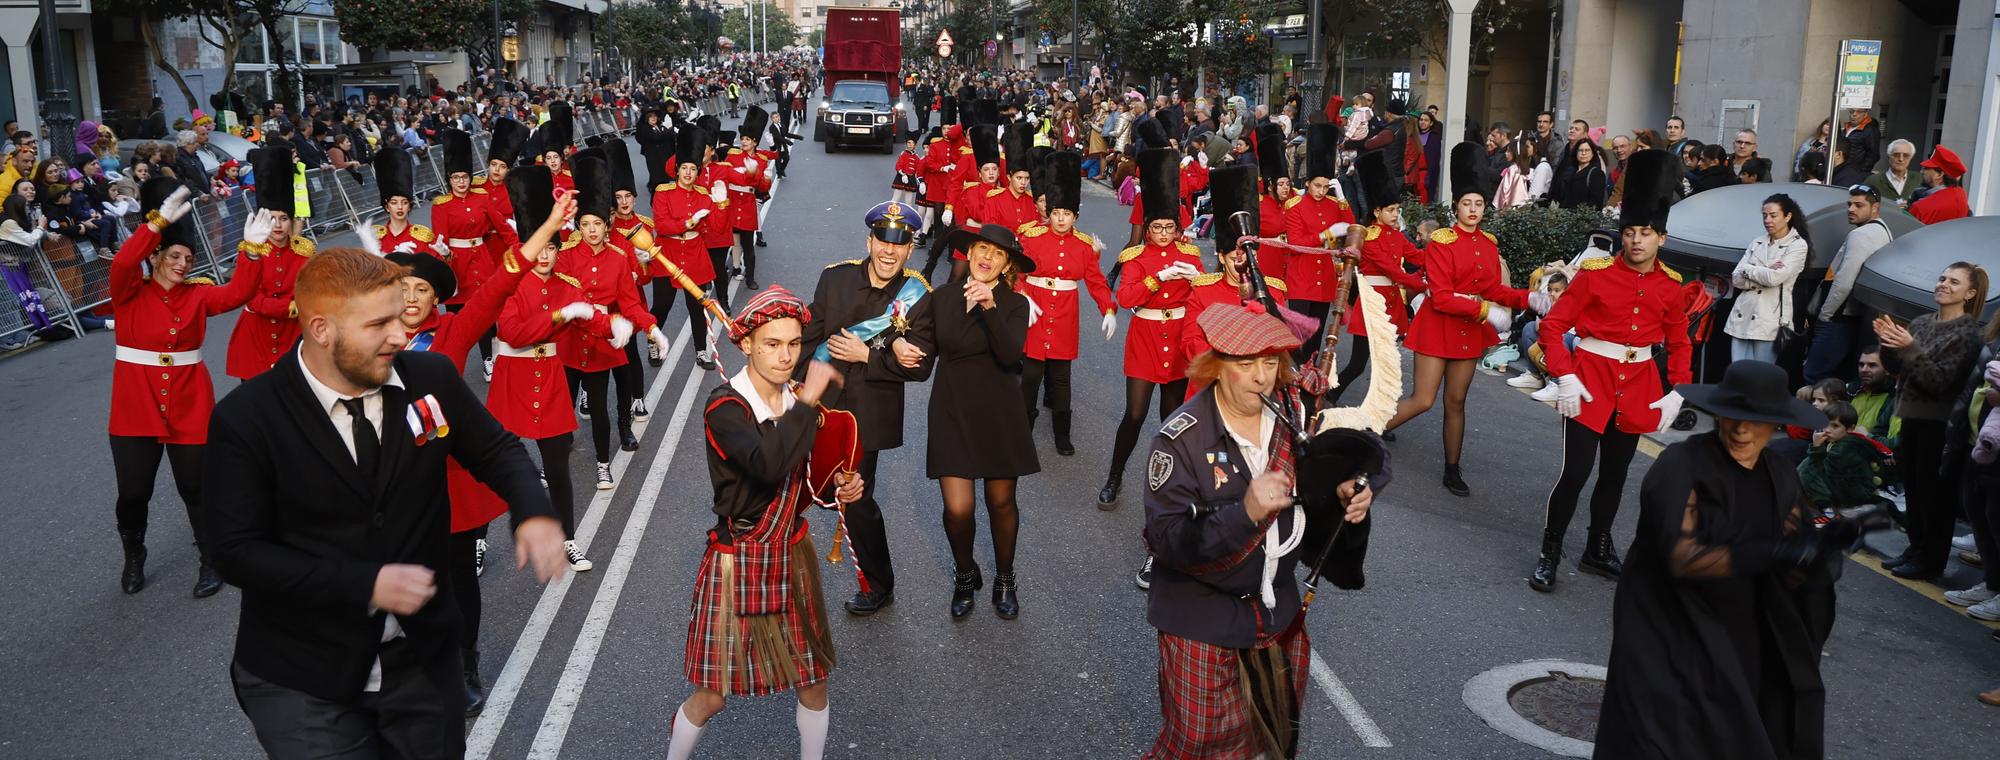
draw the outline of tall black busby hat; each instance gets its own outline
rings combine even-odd
[[[770,121],[768,112],[758,106],[751,106],[747,110],[745,115],[736,134],[740,137],[747,137],[761,141],[764,134],[767,130]]]
[[[1075,212],[1080,211],[1081,166],[1082,156],[1072,151],[1055,151],[1050,153],[1042,165],[1041,173],[1046,184],[1047,208],[1051,211],[1063,209]]]
[[[1669,208],[1676,200],[1680,184],[1682,163],[1670,153],[1656,149],[1647,149],[1631,154],[1623,176],[1625,182],[1619,223],[1619,227],[1644,226],[1663,232],[1667,229]]]
[[[676,130],[674,160],[676,164],[691,164],[700,165],[707,138],[705,131],[695,124],[684,124]]]
[[[1386,152],[1378,149],[1361,153],[1356,160],[1356,169],[1359,181],[1361,208],[1360,213],[1367,214],[1379,208],[1400,203],[1403,189],[1401,178],[1390,166]]]
[[[724,130],[712,133],[712,144],[717,148],[719,156],[733,147],[736,141],[736,133],[733,131]]]
[[[1163,147],[1145,150],[1138,155],[1137,162],[1140,175],[1140,192],[1145,223],[1160,220],[1171,220],[1178,223],[1180,219],[1179,176],[1179,153],[1169,148]]]
[[[1001,137],[1002,148],[1006,173],[1010,175],[1015,172],[1024,171],[1032,172],[1034,165],[1034,157],[1030,154],[1033,143],[1032,137],[1025,128],[1009,128]]]
[[[615,205],[611,172],[603,154],[598,148],[578,152],[572,157],[571,164],[577,195],[577,215],[579,219],[587,215],[596,216],[609,223]]]
[[[464,173],[469,175],[477,173],[479,168],[474,163],[472,138],[470,134],[458,129],[446,129],[440,131],[438,136],[444,150],[444,168],[447,176],[454,173]]]
[[[1306,159],[1306,180],[1321,177],[1332,179],[1338,176],[1338,156],[1342,135],[1340,128],[1330,122],[1311,123],[1307,126]]]
[[[1049,182],[1048,177],[1049,168],[1048,159],[1054,152],[1054,148],[1047,146],[1030,146],[1028,154],[1031,168],[1030,185],[1031,196],[1039,197],[1047,194]]]
[[[1257,128],[1252,134],[1253,148],[1265,192],[1274,195],[1277,191],[1276,180],[1289,176],[1285,154],[1285,137],[1282,127],[1276,124],[1266,124]]]
[[[1157,117],[1139,122],[1135,127],[1137,139],[1147,148],[1164,148],[1169,147],[1169,137],[1165,127]]]
[[[184,184],[175,178],[156,175],[143,184],[140,189],[141,211],[142,215],[159,209],[166,199],[177,190],[183,188]],[[175,245],[187,246],[192,252],[198,248],[199,241],[191,215],[184,217],[161,232],[160,249]],[[289,188],[290,181],[288,176],[283,183]]]
[[[512,166],[524,157],[521,154],[529,136],[529,128],[520,122],[510,118],[495,119],[491,129],[491,140],[488,153],[489,161],[497,160]]]
[[[399,196],[411,201],[415,201],[414,188],[414,162],[409,153],[403,150],[391,148],[379,151],[373,162],[374,173],[379,183],[381,202],[386,205],[389,200]]]
[[[272,210],[291,215],[296,213],[293,178],[295,170],[294,150],[290,144],[275,142],[271,145],[253,150],[249,155],[258,186],[256,194],[257,205],[260,210]]]
[[[575,130],[574,119],[571,107],[566,101],[556,100],[548,104],[546,112],[547,118],[541,127],[543,139],[541,148],[545,152],[564,152],[575,143]]]
[[[531,234],[543,224],[553,212],[555,206],[553,177],[546,166],[534,165],[510,171],[506,179],[507,188],[513,207],[512,211],[517,229]]]
[[[988,97],[977,100],[977,124],[996,125],[1001,123],[999,112],[998,101],[994,98]]]
[[[1238,165],[1214,170],[1210,174],[1210,201],[1216,226],[1216,250],[1225,252],[1236,249],[1239,238],[1260,234],[1260,199],[1258,191],[1260,176],[1255,167]]]
[[[638,195],[638,187],[628,146],[625,141],[614,137],[603,142],[596,150],[601,152],[609,167],[613,191],[622,190]]]
[[[998,128],[991,124],[978,124],[967,129],[967,136],[975,157],[975,168],[990,163],[998,164],[1000,160],[1000,147],[998,143]]]
[[[712,139],[714,136],[722,131],[722,123],[719,117],[712,114],[708,114],[700,117],[696,120],[696,124]]]
[[[1485,150],[1480,144],[1467,141],[1455,145],[1450,155],[1450,176],[1454,203],[1466,194],[1475,193],[1480,195],[1491,205],[1497,188],[1499,178],[1492,168]]]
[[[940,99],[939,120],[939,125],[950,125],[958,123],[959,114],[957,97],[953,95],[945,95]]]

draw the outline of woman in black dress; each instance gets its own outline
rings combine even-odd
[[[998,225],[987,225],[976,231],[954,229],[947,243],[968,255],[967,275],[930,293],[914,309],[921,314],[927,309],[934,328],[931,335],[914,335],[917,348],[938,356],[930,404],[927,476],[938,480],[944,501],[944,523],[957,570],[949,611],[955,619],[969,614],[984,578],[973,557],[975,522],[973,480],[984,480],[987,511],[993,539],[996,576],[992,598],[997,615],[1010,620],[1018,615],[1013,564],[1019,518],[1015,499],[1017,478],[1040,471],[1024,407],[999,401],[1018,397],[1022,359],[1029,321],[1029,300],[1011,288],[1011,280],[1034,269],[1013,233]]]

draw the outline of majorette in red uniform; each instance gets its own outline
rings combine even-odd
[[[1159,414],[1162,419],[1185,398],[1187,359],[1182,342],[1186,321],[1186,303],[1194,278],[1202,273],[1200,251],[1181,236],[1177,162],[1179,156],[1170,148],[1147,149],[1138,156],[1146,234],[1145,244],[1127,248],[1117,256],[1119,264],[1132,270],[1117,286],[1117,305],[1132,310],[1133,317],[1128,326],[1123,363],[1127,388],[1125,409],[1117,433],[1105,483],[1099,494],[1099,508],[1108,509],[1116,502],[1127,460],[1135,447],[1155,390],[1160,391]]]
[[[1580,569],[1615,579],[1623,571],[1610,534],[1639,436],[1666,430],[1683,405],[1679,393],[1662,388],[1653,346],[1665,344],[1669,385],[1691,383],[1691,343],[1680,275],[1657,260],[1658,247],[1665,240],[1669,209],[1678,194],[1681,165],[1671,153],[1645,149],[1628,159],[1620,222],[1624,248],[1614,257],[1587,259],[1562,296],[1542,319],[1538,341],[1558,387],[1557,408],[1564,416],[1562,472],[1549,497],[1541,552],[1529,585],[1540,592],[1552,590],[1569,523],[1595,460],[1602,462],[1592,499],[1587,548],[1580,560]],[[1577,337],[1576,351],[1569,350],[1563,336],[1572,329]]]
[[[1040,405],[1038,397],[1045,397],[1052,416],[1052,431],[1058,455],[1073,456],[1071,390],[1072,364],[1077,355],[1082,321],[1078,284],[1088,290],[1096,307],[1093,313],[1107,341],[1115,336],[1117,304],[1106,280],[1097,269],[1102,246],[1097,238],[1074,228],[1080,211],[1081,155],[1070,151],[1055,151],[1046,158],[1048,225],[1028,225],[1019,235],[1025,254],[1036,263],[1033,272],[1018,282],[1017,289],[1039,309],[1040,315],[1028,328],[1022,377],[1022,398],[1032,426]]]
[[[1261,176],[1258,233],[1260,237],[1275,239],[1284,237],[1287,218],[1284,205],[1296,196],[1286,164],[1283,128],[1275,124],[1267,124],[1256,129],[1251,136],[1252,147]],[[1265,276],[1288,282],[1291,253],[1275,247],[1265,247],[1258,251],[1259,268]]]
[[[631,266],[638,291],[644,301],[645,287],[654,280],[652,264],[655,254],[651,220],[639,215],[636,177],[627,144],[621,139],[610,139],[577,154],[600,156],[610,170],[613,194],[613,214],[609,221],[614,239],[633,255]],[[621,416],[621,444],[627,451],[636,449],[637,439],[627,434],[630,426],[626,419],[644,419],[649,413],[644,404],[645,389],[643,369],[639,347],[641,341],[636,338],[625,345],[627,362],[613,371],[612,381]],[[667,347],[664,342],[648,341],[648,355],[664,357]]]
[[[451,306],[461,306],[496,269],[502,255],[518,246],[518,238],[508,223],[508,214],[489,201],[490,187],[473,187],[472,176],[477,167],[474,162],[471,136],[461,130],[447,129],[440,132],[437,138],[443,147],[448,192],[432,201],[432,227],[451,253],[450,260],[461,291],[445,302]]]
[[[706,311],[694,294],[680,289],[669,275],[668,263],[678,268],[693,284],[712,291],[717,272],[703,239],[704,224],[720,213],[707,188],[700,184],[703,133],[696,126],[685,125],[675,134],[674,183],[658,185],[652,196],[653,241],[658,251],[652,263],[654,296],[652,307],[656,320],[663,324],[670,313],[675,291],[679,293],[689,313],[691,331],[698,349],[695,362],[704,369],[713,369],[718,357],[708,344],[708,323]]]
[[[697,119],[698,135],[701,140],[700,174],[695,183],[708,191],[708,196],[717,210],[702,220],[700,241],[708,250],[711,266],[717,277],[725,285],[713,289],[713,296],[727,309],[729,301],[727,284],[730,278],[740,273],[731,270],[730,250],[734,242],[734,232],[728,212],[730,207],[726,177],[733,169],[720,163],[725,133],[720,132],[720,120],[711,114]]]
[[[926,210],[926,228],[935,220],[935,214],[944,207],[949,197],[955,161],[956,141],[945,137],[946,126],[933,126],[925,140],[925,150],[919,169],[923,193],[915,203]]]
[[[514,228],[514,208],[506,180],[509,172],[521,158],[521,154],[529,137],[530,129],[520,122],[504,117],[495,120],[491,129],[485,174],[472,180],[473,195],[483,198],[499,218],[507,221],[510,235],[490,235],[486,246],[489,262],[498,262],[519,243],[520,235]],[[482,353],[490,358],[490,341],[482,341]]]
[[[1041,221],[1040,211],[1036,203],[1032,179],[1036,172],[1031,134],[1024,128],[1009,130],[1005,138],[1005,177],[1003,186],[985,192],[976,205],[976,211],[970,212],[968,221],[980,224],[995,224],[1016,233],[1028,226]]]
[[[908,204],[913,203],[922,191],[922,178],[923,156],[917,151],[916,143],[923,138],[922,134],[912,130],[904,135],[905,145],[903,150],[898,156],[891,184],[892,190],[892,199]]]
[[[1366,204],[1370,224],[1353,226],[1349,231],[1346,246],[1361,251],[1359,264],[1362,284],[1374,288],[1383,298],[1390,319],[1399,335],[1407,331],[1408,319],[1404,294],[1412,296],[1425,291],[1428,286],[1423,277],[1406,270],[1405,263],[1421,263],[1422,255],[1401,228],[1400,208],[1403,186],[1399,172],[1390,167],[1385,152],[1375,150],[1362,153],[1356,159],[1360,196]],[[1337,384],[1326,395],[1328,405],[1334,404],[1370,365],[1371,355],[1368,340],[1356,340],[1345,364],[1339,371]],[[1361,309],[1350,307],[1346,320],[1346,329],[1352,336],[1365,337],[1367,332]]]
[[[1349,226],[1357,221],[1347,203],[1331,195],[1331,186],[1338,173],[1337,162],[1340,131],[1332,124],[1314,124],[1308,126],[1307,158],[1307,184],[1304,192],[1286,203],[1286,241],[1297,245],[1330,248],[1343,247]],[[1292,253],[1287,259],[1285,280],[1289,294],[1299,312],[1322,323],[1321,330],[1329,329],[1323,324],[1338,291],[1339,264],[1329,255]],[[1321,345],[1322,332],[1305,341],[1297,358],[1302,361]]]
[[[566,159],[575,146],[575,127],[572,109],[566,101],[556,100],[547,105],[547,118],[538,129],[540,153],[536,156],[536,160],[551,171],[552,179],[555,187],[565,192],[573,192],[576,187],[576,179]]]
[[[263,261],[255,244],[239,245],[238,264],[228,285],[219,287],[205,278],[186,278],[194,263],[193,248],[199,244],[191,224],[179,221],[192,210],[188,191],[174,178],[156,176],[142,186],[140,195],[146,219],[121,246],[109,269],[109,294],[118,320],[108,426],[117,488],[116,517],[125,557],[120,583],[125,593],[137,593],[145,585],[145,543],[150,502],[161,456],[166,454],[199,547],[201,535],[201,456],[216,395],[202,355],[208,318],[243,306],[255,294]],[[203,555],[195,596],[212,596],[222,585]]]
[[[730,205],[728,214],[742,260],[745,287],[751,290],[759,289],[755,274],[755,249],[760,245],[758,212],[759,200],[768,197],[773,185],[768,169],[776,154],[757,149],[769,125],[768,114],[761,107],[751,106],[747,111],[738,131],[734,136],[735,146],[730,148],[721,163],[730,170],[724,174],[728,187]]]
[[[585,301],[621,319],[613,321],[616,331],[610,340],[569,332],[558,340],[572,395],[580,386],[587,394],[587,407],[591,420],[600,490],[612,487],[609,464],[612,423],[606,404],[610,371],[628,361],[624,347],[634,331],[649,333],[650,339],[665,342],[639,294],[634,272],[635,257],[624,240],[608,227],[613,205],[610,171],[601,156],[584,154],[573,160],[579,186],[576,231],[562,244],[555,270],[577,280]],[[628,450],[636,449],[636,441],[629,436],[630,409],[620,416],[621,444],[630,442]]]
[[[372,230],[381,251],[388,252],[421,253],[448,260],[450,250],[440,244],[437,235],[431,228],[408,221],[414,202],[413,192],[414,160],[405,150],[385,150],[378,153],[373,163],[386,220],[383,224],[374,225]]]
[[[1218,241],[1236,241],[1258,229],[1261,222],[1259,203],[1260,175],[1255,167],[1233,166],[1215,170],[1209,174],[1212,184],[1210,190]],[[1218,257],[1220,271],[1195,276],[1187,301],[1187,324],[1195,325],[1206,310],[1218,304],[1238,306],[1257,301],[1256,292],[1247,279],[1248,256],[1240,245],[1220,250]],[[1182,332],[1182,352],[1191,359],[1213,348],[1202,330],[1189,327]],[[1287,302],[1286,286],[1280,279],[1266,275],[1262,283],[1276,306],[1284,307]],[[1191,398],[1203,389],[1190,378],[1184,398]],[[1259,255],[1260,269],[1263,258],[1261,249]],[[1239,211],[1248,219],[1238,218]]]
[[[247,380],[271,368],[285,352],[293,349],[301,334],[292,290],[299,272],[316,249],[310,240],[294,236],[293,212],[296,208],[292,182],[286,180],[294,171],[293,151],[288,144],[258,149],[251,157],[257,176],[266,177],[256,195],[260,211],[247,226],[241,248],[265,259],[258,271],[257,291],[245,306],[231,335],[225,370],[232,377]]]
[[[1403,398],[1387,427],[1390,431],[1430,409],[1436,398],[1423,389],[1441,388],[1447,405],[1443,435],[1445,441],[1443,486],[1461,498],[1471,493],[1459,470],[1464,424],[1463,400],[1474,373],[1469,365],[1499,341],[1495,323],[1510,318],[1512,308],[1527,308],[1527,291],[1509,286],[1495,237],[1479,229],[1498,181],[1480,145],[1461,142],[1451,153],[1455,223],[1433,233],[1423,255],[1428,291],[1409,328],[1404,344],[1416,355],[1414,386],[1420,393]]]

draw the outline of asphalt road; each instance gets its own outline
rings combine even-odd
[[[909,445],[884,455],[878,480],[899,575],[898,604],[868,620],[833,612],[832,758],[1133,758],[1148,746],[1159,725],[1154,637],[1131,577],[1141,557],[1138,461],[1117,511],[1094,508],[1122,398],[1119,345],[1086,335],[1076,374],[1077,456],[1042,449],[1043,472],[1021,482],[1020,619],[999,620],[985,604],[961,622],[945,614],[951,568],[936,485],[923,477],[922,427],[929,386],[910,388]],[[258,746],[228,687],[238,594],[232,589],[206,601],[188,598],[196,564],[181,506],[164,467],[154,501],[149,588],[133,597],[120,593],[105,426],[112,336],[100,333],[0,359],[0,415],[8,508],[0,509],[0,545],[12,581],[0,588],[0,682],[0,756],[28,758],[255,758]],[[1537,545],[1544,497],[1556,471],[1559,427],[1553,410],[1484,375],[1473,386],[1465,470],[1475,495],[1456,499],[1441,489],[1437,413],[1406,426],[1395,446],[1397,480],[1378,500],[1366,590],[1322,594],[1308,625],[1323,663],[1306,698],[1302,758],[1525,758],[1551,755],[1498,733],[1465,707],[1460,691],[1475,674],[1531,658],[1606,662],[1613,583],[1567,570],[1557,594],[1535,594],[1524,585]],[[512,546],[496,540],[483,586],[486,603],[482,664],[496,701],[469,727],[474,757],[626,758],[662,754],[674,707],[690,691],[680,669],[693,579],[709,518],[698,401],[721,377],[697,370],[677,339],[674,363],[647,373],[653,411],[637,455],[619,455],[617,490],[578,494],[589,505],[578,531],[598,569],[543,588],[512,567]],[[1971,698],[2000,684],[2000,645],[1957,611],[1855,562],[1841,583],[1840,619],[1825,655],[1832,757],[1982,758],[2000,737],[2000,712]],[[765,280],[808,294],[824,265],[863,254],[863,211],[888,195],[892,156],[825,152],[802,143],[767,218],[769,247],[759,250]],[[705,734],[701,757],[784,758],[797,752],[790,698],[734,699]],[[1117,244],[1127,239],[1126,212],[1107,191],[1087,189],[1081,227]],[[853,591],[852,563],[822,568],[828,599],[835,604]],[[234,317],[210,324],[219,392],[233,388],[218,356]],[[818,512],[813,535],[825,548],[832,525]],[[1636,497],[1629,497],[1619,539],[1628,542]],[[590,483],[587,454],[571,462],[579,483]],[[1954,565],[1951,587],[1970,584],[1972,572]],[[1641,456],[1630,479],[1635,488],[1651,460]],[[1581,550],[1582,526],[1571,534],[1571,557]],[[990,565],[983,526],[978,555]],[[684,329],[679,308],[667,334]]]

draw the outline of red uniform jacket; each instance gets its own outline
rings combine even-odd
[[[1629,267],[1620,256],[1588,259],[1550,313],[1542,318],[1538,339],[1551,377],[1577,374],[1591,394],[1577,420],[1601,434],[1615,411],[1619,430],[1640,435],[1660,429],[1659,411],[1647,407],[1664,395],[1655,361],[1649,358],[1626,361],[1583,350],[1571,351],[1565,345],[1564,334],[1573,328],[1579,339],[1593,338],[1628,347],[1635,352],[1664,343],[1667,349],[1667,381],[1673,385],[1691,383],[1691,343],[1680,275],[1657,261],[1651,272],[1642,273]]]
[[[1403,267],[1406,260],[1421,263],[1422,251],[1414,246],[1401,231],[1378,224],[1367,226],[1361,249],[1360,273],[1370,286],[1383,296],[1389,316],[1399,334],[1407,332],[1408,319],[1404,291],[1414,294],[1424,292],[1428,286],[1421,276],[1409,272]],[[1358,303],[1348,309],[1347,326],[1350,334],[1357,336],[1368,335]]]
[[[552,183],[555,188],[566,191],[575,191],[575,182],[573,173],[566,166],[559,171],[552,173]]]
[[[1115,313],[1117,306],[1105,277],[1098,269],[1099,255],[1094,238],[1078,230],[1062,236],[1046,227],[1034,224],[1022,232],[1020,239],[1025,252],[1035,263],[1034,273],[1020,279],[1017,290],[1039,307],[1041,315],[1028,329],[1025,350],[1028,359],[1072,361],[1077,357],[1079,334],[1082,328],[1077,284],[1081,282],[1088,290],[1096,306],[1095,317]]]
[[[487,405],[497,420],[511,432],[525,439],[546,439],[574,431],[577,427],[573,401],[568,391],[560,345],[572,342],[567,336],[574,334],[577,340],[606,340],[611,336],[609,316],[599,311],[589,321],[556,322],[553,315],[570,303],[587,302],[578,280],[553,272],[547,279],[531,274],[522,278],[510,298],[505,301],[496,328],[498,341],[508,347],[496,357],[494,378],[488,389]],[[513,349],[525,350],[529,356],[512,356]]]
[[[231,336],[225,369],[229,376],[247,380],[269,369],[297,342],[300,332],[294,305],[293,289],[299,271],[316,250],[311,240],[294,236],[286,247],[267,246],[257,254],[264,260],[258,271],[257,290],[244,307]],[[239,250],[249,250],[252,246],[246,243],[239,246]]]
[[[1119,307],[1135,310],[1127,332],[1123,370],[1127,377],[1165,384],[1184,377],[1189,359],[1182,344],[1183,330],[1188,323],[1185,306],[1192,287],[1188,280],[1178,279],[1162,283],[1153,275],[1172,263],[1185,262],[1199,268],[1201,261],[1199,250],[1191,244],[1178,242],[1165,248],[1147,244],[1126,248],[1117,259],[1132,271],[1121,277],[1117,298]]]
[[[952,142],[941,138],[929,142],[919,170],[924,182],[924,197],[917,202],[925,207],[939,208],[944,206],[949,199],[953,178],[953,171],[956,165],[953,159]]]
[[[119,327],[114,336],[118,348],[161,354],[197,351],[204,347],[207,318],[241,307],[254,295],[263,261],[240,253],[236,272],[227,286],[216,286],[203,279],[192,279],[166,291],[144,275],[142,264],[159,246],[159,233],[141,223],[119,250],[109,269],[109,292]],[[109,435],[151,437],[167,444],[205,444],[215,397],[209,372],[204,363],[155,358],[143,364],[131,361],[115,361],[109,418]]]
[[[1259,226],[1258,234],[1262,237],[1276,239],[1282,238],[1285,234],[1286,216],[1284,208],[1275,196],[1260,193]],[[1291,253],[1282,249],[1265,247],[1257,250],[1259,269],[1266,276],[1289,282],[1288,272]]]
[[[464,196],[442,195],[433,200],[431,224],[452,252],[450,263],[457,279],[458,292],[445,303],[455,305],[464,304],[498,265],[499,257],[520,243],[507,221],[511,216],[511,208],[504,214],[497,211],[489,193],[478,187]]]
[[[1195,325],[1202,311],[1215,304],[1224,303],[1241,305],[1246,302],[1239,285],[1230,283],[1224,273],[1213,272],[1201,275],[1194,279],[1187,305],[1188,325]],[[1182,350],[1191,360],[1212,348],[1204,332],[1196,326],[1183,330]],[[1265,282],[1274,302],[1281,307],[1287,304],[1286,291],[1283,282],[1266,274]],[[1197,384],[1191,380],[1188,386],[1185,398],[1191,398],[1207,385]]]
[[[1357,220],[1347,204],[1331,196],[1317,201],[1302,193],[1286,203],[1285,220],[1286,240],[1296,245],[1335,248],[1344,244],[1328,238],[1325,233],[1336,223],[1353,223]],[[1336,297],[1338,269],[1330,256],[1309,254],[1292,254],[1287,262],[1285,280],[1288,286],[1290,297],[1296,300],[1331,303]]]
[[[373,230],[379,242],[380,249],[384,252],[396,252],[408,244],[407,252],[427,254],[438,257],[433,245],[437,239],[436,233],[427,226],[416,224],[407,224],[402,231],[392,233],[386,224],[373,226]]]
[[[413,349],[422,334],[429,333],[430,337],[426,350],[446,356],[462,374],[471,349],[489,328],[494,327],[504,302],[519,283],[523,273],[517,258],[510,253],[505,266],[486,281],[459,312],[435,314],[416,330],[405,330]],[[506,510],[506,503],[453,459],[447,461],[446,473],[452,532],[461,532],[483,526]]]
[[[653,220],[653,238],[662,258],[680,268],[696,285],[708,285],[716,278],[702,235],[702,226],[710,218],[719,216],[720,212],[710,199],[706,189],[698,185],[684,187],[677,184],[662,184],[655,192],[652,200]],[[690,227],[688,220],[695,214],[704,210],[709,213]],[[656,276],[667,276],[665,266],[655,263]]]
[[[635,261],[626,241],[614,234],[602,249],[593,251],[577,234],[565,242],[557,257],[555,271],[574,278],[583,294],[582,300],[603,308],[607,314],[622,315],[634,324],[635,334],[642,333],[657,324],[640,298],[632,269]],[[606,371],[623,365],[627,362],[625,350],[611,347],[608,338],[592,338],[572,331],[564,333],[559,349],[565,366],[586,372]]]
[[[1028,193],[1016,194],[1009,188],[995,188],[987,191],[977,207],[977,216],[970,217],[984,224],[997,224],[1017,234],[1027,226],[1042,221],[1033,195]]]
[[[1185,157],[1179,167],[1179,182],[1180,202],[1185,207],[1193,207],[1195,198],[1209,186],[1209,168],[1192,157]]]
[[[734,244],[734,232],[730,209],[731,205],[725,177],[734,170],[723,164],[711,163],[706,165],[698,180],[698,184],[709,190],[709,196],[717,211],[704,219],[702,241],[708,249],[729,248]]]
[[[1483,231],[1465,230],[1454,225],[1435,231],[1423,256],[1429,294],[1413,319],[1405,343],[1413,352],[1448,359],[1472,359],[1481,357],[1486,349],[1498,343],[1498,334],[1485,318],[1488,308],[1526,308],[1526,291],[1507,285],[1495,238]]]
[[[733,148],[721,163],[727,168],[721,176],[727,181],[730,204],[730,219],[733,231],[754,231],[759,229],[757,194],[768,193],[773,184],[766,170],[774,156],[766,151],[758,151],[753,154],[746,153],[739,148]],[[756,162],[753,168],[745,168],[747,161],[754,158]]]

